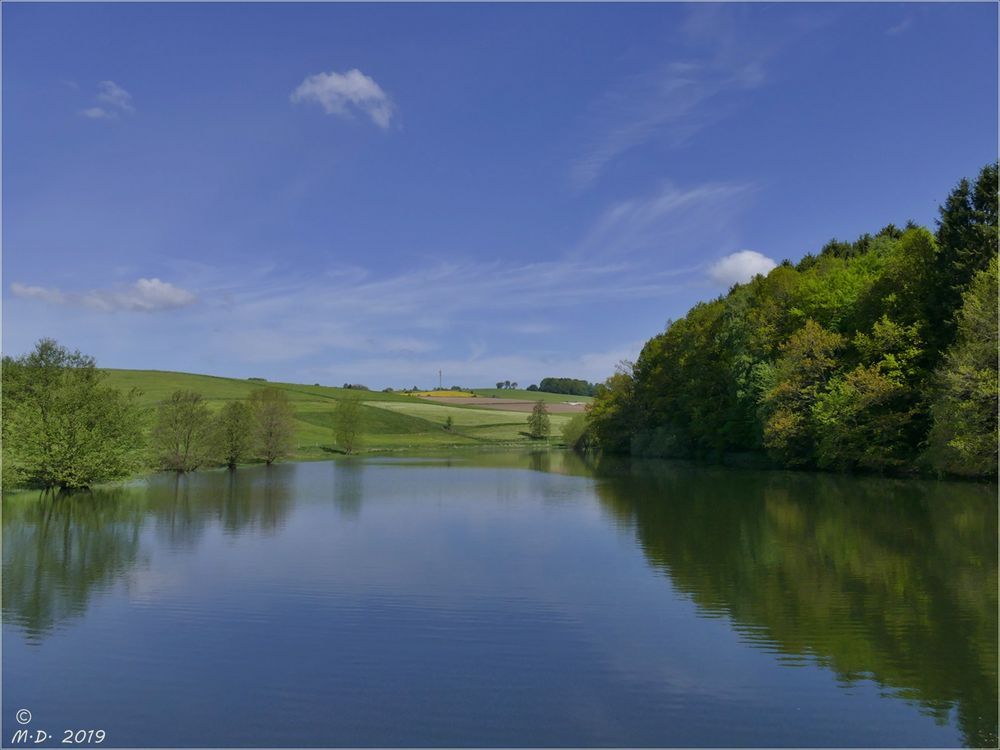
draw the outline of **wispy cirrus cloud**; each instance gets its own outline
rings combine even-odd
[[[692,136],[728,113],[722,101],[723,95],[752,89],[762,84],[766,76],[761,61],[751,60],[732,68],[705,60],[688,60],[667,63],[653,71],[639,74],[608,91],[592,106],[585,129],[589,132],[582,154],[573,162],[570,176],[576,187],[587,187],[593,183],[610,163],[627,152],[655,138],[663,138],[672,148],[681,145]]]
[[[656,190],[617,202],[605,210],[582,240],[577,251],[582,255],[592,257],[620,257],[643,258],[661,267],[669,264],[670,255],[689,256],[693,253],[702,254],[734,242],[737,235],[735,224],[756,188],[750,183],[710,183],[682,188],[666,180]]]
[[[680,51],[671,58],[620,80],[593,101],[580,123],[579,154],[571,163],[570,178],[575,187],[584,188],[593,184],[611,163],[633,150],[651,142],[663,143],[670,148],[680,147],[709,126],[732,115],[749,93],[764,86],[768,80],[770,63],[783,46],[806,31],[826,22],[826,17],[819,14],[784,14],[781,19],[782,33],[753,38],[743,17],[747,10],[733,5],[706,3],[694,5],[680,27],[678,43],[670,46]]]
[[[103,312],[129,311],[152,312],[184,307],[194,304],[197,298],[193,293],[156,278],[141,278],[132,284],[112,288],[91,290],[84,292],[67,292],[54,287],[36,286],[15,282],[10,285],[10,291],[14,296],[26,299],[33,299],[52,304],[87,308]]]
[[[515,264],[505,260],[423,263],[417,268],[399,269],[387,274],[355,267],[333,267],[326,272],[304,274],[294,268],[233,269],[202,264],[178,270],[182,279],[197,279],[200,304],[171,319],[170,339],[187,341],[185,355],[195,359],[187,368],[220,362],[227,372],[251,374],[298,373],[297,377],[336,383],[337,380],[402,385],[419,373],[446,370],[465,381],[492,370],[479,360],[498,360],[513,356],[509,377],[526,380],[531,373],[545,369],[545,363],[588,366],[588,372],[604,378],[612,369],[601,370],[605,359],[576,360],[577,338],[552,334],[562,319],[585,307],[588,311],[607,309],[610,316],[623,303],[667,297],[685,282],[668,272],[653,273],[631,262],[608,263],[584,258]],[[161,329],[162,316],[120,317],[105,330],[115,330],[115,340],[145,341]],[[38,296],[55,291],[54,302],[66,302],[61,291],[11,288],[16,296]],[[455,356],[463,341],[472,348],[465,359]],[[337,373],[332,382],[313,368],[329,368],[326,374]],[[171,368],[185,368],[175,355]],[[602,342],[591,342],[598,352]]]
[[[95,97],[96,104],[80,111],[81,115],[89,119],[116,119],[123,114],[134,114],[135,110],[130,93],[113,81],[107,80],[99,82],[98,91]]]
[[[322,72],[306,77],[290,96],[292,103],[311,102],[318,103],[326,113],[345,118],[352,118],[352,109],[359,110],[368,116],[379,128],[388,129],[395,110],[393,102],[375,80],[355,68],[344,73],[330,72]]]

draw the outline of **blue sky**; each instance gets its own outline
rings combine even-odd
[[[102,366],[177,370],[332,384],[357,381],[379,388],[435,385],[440,368],[447,383],[474,386],[510,379],[525,385],[548,375],[602,380],[671,319],[782,258],[796,260],[834,236],[845,239],[910,219],[930,226],[949,188],[997,157],[997,4],[435,4],[3,4],[3,350],[17,355],[45,335],[96,356]]]

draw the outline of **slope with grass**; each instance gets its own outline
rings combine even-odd
[[[214,413],[228,401],[246,398],[253,390],[266,386],[277,387],[287,394],[295,413],[295,446],[291,458],[299,460],[330,458],[339,452],[334,436],[337,403],[347,397],[360,398],[363,403],[362,451],[433,450],[478,446],[549,445],[547,441],[532,441],[527,434],[527,414],[484,409],[468,405],[445,405],[406,395],[311,385],[237,379],[176,372],[108,369],[107,384],[125,390],[135,388],[139,393],[139,403],[148,409],[151,417],[157,405],[179,388],[200,392]],[[551,418],[553,443],[570,416],[553,414]],[[451,417],[451,429],[446,429],[447,417]],[[525,391],[515,393],[533,395]]]

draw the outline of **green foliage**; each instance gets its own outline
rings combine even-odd
[[[585,451],[590,447],[592,440],[586,414],[577,414],[568,422],[563,426],[561,435],[563,441],[566,446],[578,451]]]
[[[872,326],[871,333],[857,333],[853,346],[862,362],[852,370],[834,377],[813,406],[813,421],[816,426],[818,443],[816,457],[819,467],[844,469],[894,470],[903,468],[913,461],[920,436],[918,429],[920,408],[918,384],[923,372],[917,365],[925,350],[916,325],[903,326],[884,316]]]
[[[5,488],[21,485],[68,489],[86,488],[98,482],[125,477],[140,469],[143,449],[143,417],[136,404],[137,394],[106,387],[93,359],[78,352],[71,352],[50,339],[41,339],[32,353],[18,358],[5,357],[3,361],[3,404],[2,437],[3,484]]]
[[[532,439],[542,439],[548,437],[551,427],[549,416],[544,400],[539,400],[534,405],[532,411],[527,420],[529,430],[529,434]]]
[[[209,461],[212,455],[213,424],[210,411],[201,393],[189,390],[177,390],[157,409],[157,418],[150,436],[154,462],[158,468],[180,472],[186,472],[195,470]]]
[[[591,432],[600,447],[611,452],[623,453],[629,450],[632,437],[638,426],[635,402],[635,383],[631,367],[623,367],[596,388],[594,400],[588,411],[588,419]]]
[[[766,450],[780,465],[901,472],[918,470],[923,448],[929,445],[924,464],[943,471],[979,476],[997,474],[996,278],[987,278],[997,256],[997,164],[985,166],[974,184],[963,180],[943,204],[937,234],[908,222],[904,229],[888,224],[875,235],[865,234],[852,243],[831,240],[819,253],[806,255],[796,267],[784,262],[765,275],[734,286],[724,297],[697,305],[645,344],[632,372],[617,375],[599,387],[589,417],[590,433],[603,450],[638,455],[721,458],[729,454]]]
[[[771,453],[789,465],[808,465],[814,458],[816,437],[812,411],[837,362],[836,355],[845,343],[844,336],[826,330],[810,319],[781,346],[781,355],[775,365],[775,385],[765,394],[762,405],[767,416],[764,427],[764,443]]]
[[[964,303],[958,316],[957,339],[937,374],[937,390],[932,408],[933,424],[929,441],[928,459],[935,469],[952,473],[975,476],[997,473],[998,431],[998,373],[997,356],[998,334],[997,288],[998,284],[997,258],[993,257],[986,270],[977,274],[964,297]]]
[[[349,397],[341,400],[337,408],[335,417],[336,421],[335,437],[337,443],[346,454],[354,453],[360,446],[362,430],[362,405],[359,398]]]
[[[937,236],[940,251],[935,268],[937,290],[933,303],[936,320],[942,324],[942,335],[938,344],[943,349],[954,341],[955,329],[954,314],[961,305],[962,294],[976,273],[986,269],[998,251],[998,228],[997,213],[998,191],[998,166],[996,162],[982,168],[974,184],[962,179],[940,208]]]
[[[256,453],[268,464],[287,456],[292,448],[295,428],[294,421],[294,413],[287,394],[281,389],[271,386],[251,392],[249,399],[249,403],[254,419],[254,432]]]
[[[254,444],[254,414],[249,404],[242,400],[227,402],[215,417],[213,427],[213,451],[216,457],[230,468],[234,468],[252,455]]]
[[[542,379],[535,389],[543,392],[583,396],[590,396],[594,395],[595,386],[585,380],[569,378],[559,378],[547,377]],[[533,390],[531,386],[527,390]]]
[[[827,468],[861,468],[879,470],[900,468],[906,464],[909,445],[905,440],[905,433],[914,415],[905,405],[907,390],[901,382],[887,375],[877,367],[858,366],[847,374],[835,377],[813,406],[813,422],[816,428],[818,442],[816,457],[819,466]]]

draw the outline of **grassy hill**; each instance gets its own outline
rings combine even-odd
[[[333,435],[337,403],[347,395],[361,395],[363,403],[363,452],[398,450],[445,450],[451,448],[482,446],[539,445],[526,436],[528,414],[477,408],[473,405],[448,405],[435,403],[400,394],[351,390],[315,385],[253,381],[177,372],[107,369],[107,384],[125,390],[138,389],[140,403],[152,410],[175,390],[186,389],[200,392],[214,412],[229,400],[246,398],[252,390],[265,386],[273,386],[286,392],[295,410],[296,424],[296,445],[292,458],[301,460],[330,458],[337,449]],[[557,401],[588,399],[522,391],[494,391],[484,388],[482,395],[502,395],[514,398]],[[558,442],[562,427],[572,415],[551,414],[552,443]],[[443,429],[448,416],[452,418],[451,431]]]

